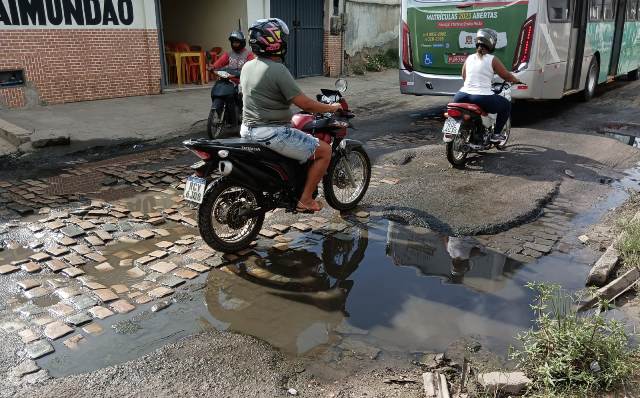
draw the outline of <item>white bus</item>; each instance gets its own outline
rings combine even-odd
[[[556,99],[572,93],[582,92],[586,100],[593,96],[597,84],[606,82],[617,76],[626,75],[631,79],[637,79],[640,62],[640,43],[639,0],[523,0],[515,1],[475,0],[402,0],[402,17],[400,31],[400,87],[402,93],[414,95],[454,95],[462,85],[461,68],[467,56],[475,51],[475,32],[484,26],[498,31],[499,37],[495,55],[526,84],[512,87],[513,99]]]

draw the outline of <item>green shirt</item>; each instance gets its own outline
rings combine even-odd
[[[259,58],[248,62],[243,67],[240,80],[243,96],[243,124],[249,127],[269,125],[277,125],[290,124],[292,115],[290,107],[293,98],[303,93],[284,64],[270,59]]]

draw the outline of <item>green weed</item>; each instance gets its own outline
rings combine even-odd
[[[640,221],[626,221],[619,224],[622,231],[622,239],[617,244],[617,248],[620,252],[624,261],[624,268],[636,267],[640,266]]]
[[[577,313],[574,308],[574,303],[580,300],[581,296],[569,294],[557,285],[552,285],[532,283],[527,286],[538,293],[536,303],[531,306],[536,315],[534,328],[517,336],[522,344],[522,349],[512,349],[511,356],[522,370],[534,381],[528,395],[535,397],[584,397],[599,396],[603,393],[623,388],[633,377],[640,368],[638,350],[631,347],[628,336],[622,324],[614,320],[608,321],[601,314]],[[602,301],[601,306],[608,305]]]

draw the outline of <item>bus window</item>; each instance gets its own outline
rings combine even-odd
[[[590,0],[590,10],[589,14],[591,22],[592,21],[597,21],[602,19],[602,0]]]
[[[548,18],[550,22],[568,22],[571,14],[570,12],[571,2],[570,0],[548,0]]]
[[[604,0],[603,3],[603,19],[606,21],[611,21],[614,19],[615,13],[615,7],[614,0]]]
[[[636,20],[637,16],[638,2],[638,0],[627,0],[626,20]]]

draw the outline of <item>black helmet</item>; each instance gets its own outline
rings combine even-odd
[[[476,37],[476,48],[482,45],[491,53],[495,50],[498,38],[498,34],[495,30],[487,28],[482,28],[478,30]]]
[[[289,28],[285,22],[277,18],[257,20],[249,29],[250,36],[249,41],[252,51],[259,56],[281,56],[284,60],[287,50],[287,46],[286,37],[289,33]]]
[[[241,43],[241,47],[243,50],[246,46],[246,40],[244,34],[240,31],[233,31],[229,36],[228,40],[232,43],[236,41]]]

